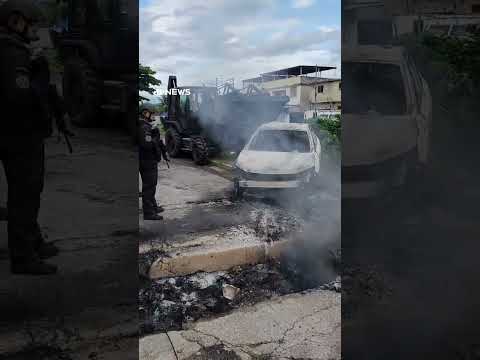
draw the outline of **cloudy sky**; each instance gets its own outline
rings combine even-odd
[[[157,71],[157,76],[163,83],[162,87],[166,86],[168,75],[175,74],[181,86],[208,84],[214,82],[216,78],[235,78],[236,85],[240,85],[243,79],[258,76],[260,73],[297,65],[332,65],[340,68],[340,0],[140,0],[140,62],[151,67]],[[340,76],[340,69],[336,71],[324,72],[325,76]]]

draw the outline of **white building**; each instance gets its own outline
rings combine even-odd
[[[268,91],[272,95],[288,96],[290,100],[287,105],[289,106],[291,112],[311,112],[317,110],[341,110],[341,79],[325,78],[321,77],[321,71],[336,69],[334,67],[320,66],[311,66],[301,65],[293,67],[287,68],[262,74],[258,77],[244,80],[242,86],[247,87],[253,84],[264,90]]]

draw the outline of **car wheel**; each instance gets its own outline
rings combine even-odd
[[[193,137],[192,140],[192,156],[195,164],[198,165],[204,165],[208,164],[208,146],[206,140],[202,137]]]
[[[174,158],[179,157],[181,153],[182,143],[182,139],[178,132],[173,128],[168,128],[165,134],[165,145],[168,153],[170,157]]]
[[[236,201],[241,200],[243,197],[244,189],[241,188],[239,179],[234,179],[233,196],[233,200]]]

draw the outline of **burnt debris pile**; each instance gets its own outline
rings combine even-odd
[[[278,263],[273,261],[266,264],[237,267],[228,272],[208,273],[199,273],[189,276],[164,279],[145,282],[144,286],[140,289],[139,306],[141,325],[141,333],[147,333],[170,330],[181,330],[189,323],[203,318],[207,318],[227,313],[233,309],[254,304],[273,297],[307,290],[311,287],[306,287],[307,282],[301,281],[294,277],[289,276],[283,271]]]
[[[253,215],[253,226],[257,237],[268,243],[271,243],[283,239],[287,236],[299,230],[304,225],[301,219],[289,213],[282,209],[276,209],[272,207],[266,207],[255,211]]]

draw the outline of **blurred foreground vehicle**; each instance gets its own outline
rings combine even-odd
[[[59,51],[64,64],[63,91],[67,110],[73,124],[79,127],[104,126],[103,119],[109,117],[127,130],[133,139],[137,139],[138,103],[138,2],[133,0],[91,0],[87,1],[71,0],[68,4],[68,25],[63,32],[51,31],[51,36]]]
[[[395,187],[403,185],[417,178],[419,170],[427,163],[429,154],[432,111],[431,97],[428,85],[402,47],[358,46],[351,49],[346,49],[343,54],[343,79],[345,85],[342,90],[342,96],[345,100],[342,112],[342,194],[343,198],[364,198],[381,194]]]
[[[320,141],[307,124],[272,122],[263,125],[253,134],[250,140],[240,153],[235,163],[234,196],[238,200],[246,189],[285,189],[300,188],[311,183],[313,179],[319,175],[320,171],[321,148]]]

